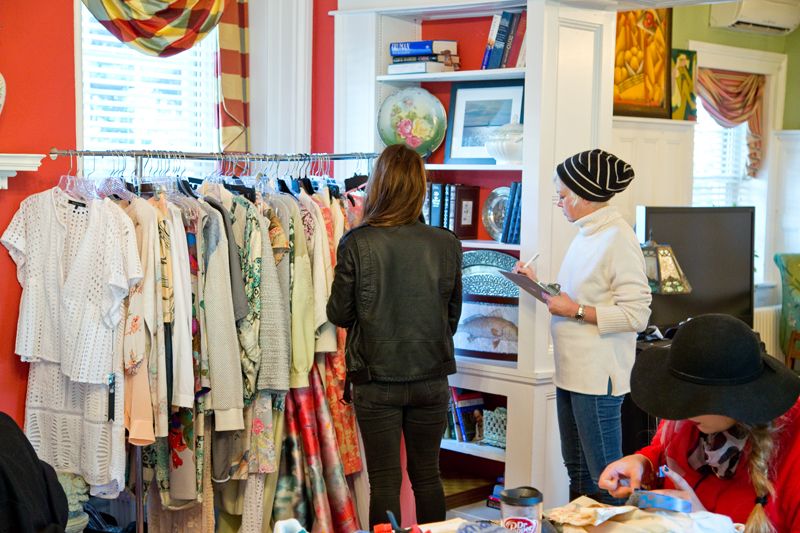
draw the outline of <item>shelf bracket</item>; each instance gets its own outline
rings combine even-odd
[[[33,172],[37,171],[45,154],[0,154],[0,190],[8,189],[8,178],[16,176],[17,172],[21,171],[28,172]]]

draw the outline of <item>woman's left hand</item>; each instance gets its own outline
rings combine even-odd
[[[578,310],[578,304],[572,300],[568,294],[562,291],[557,295],[553,296],[545,295],[549,311],[552,315],[566,317],[570,318],[574,317]]]
[[[686,480],[681,476],[671,470],[665,469],[664,473],[672,482],[676,489],[655,490],[651,492],[659,493],[690,501],[692,505],[692,512],[697,512],[706,510],[702,502],[700,501],[695,492]]]

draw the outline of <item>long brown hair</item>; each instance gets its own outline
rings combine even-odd
[[[423,160],[417,153],[402,144],[388,146],[378,158],[371,176],[367,184],[363,223],[374,226],[395,226],[408,224],[417,220],[421,212],[426,190],[426,174]]]

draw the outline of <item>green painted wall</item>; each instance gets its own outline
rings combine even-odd
[[[785,52],[788,56],[787,80],[783,129],[800,129],[800,95],[800,29],[793,32],[786,37],[786,47]]]
[[[672,44],[673,48],[687,48],[689,40],[695,40],[730,46],[762,50],[773,52],[784,53],[786,36],[766,36],[753,33],[740,32],[719,28],[710,28],[709,23],[710,5],[697,6],[673,8],[673,17]]]
[[[786,36],[769,36],[709,27],[710,5],[673,8],[672,48],[687,48],[690,39],[718,44],[788,54],[788,66],[783,129],[800,129],[800,106],[792,104],[800,101],[800,29]]]

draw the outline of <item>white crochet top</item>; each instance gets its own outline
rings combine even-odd
[[[26,401],[25,431],[39,458],[50,464],[59,472],[68,472],[81,475],[91,486],[91,495],[114,499],[124,487],[125,461],[124,396],[123,357],[120,345],[124,331],[124,320],[119,320],[117,326],[111,330],[111,347],[109,352],[91,354],[98,360],[106,360],[115,377],[114,403],[110,405],[108,374],[101,384],[78,383],[66,376],[57,362],[38,361],[31,364]],[[128,253],[137,248],[135,230],[132,222],[121,209],[107,199],[93,202],[90,210],[104,223],[103,233],[115,236],[115,244],[101,251],[105,260],[119,265],[119,273],[127,291],[143,277],[138,253]],[[80,277],[88,283],[104,274],[103,269],[95,269]],[[33,196],[51,195],[56,198],[55,205],[64,200],[62,191],[54,192],[49,191]],[[26,229],[35,235],[35,218],[28,218]],[[61,335],[68,334],[69,323],[59,322]],[[75,241],[87,240],[80,233],[67,235]],[[127,309],[119,304],[117,313],[122,315]],[[40,212],[40,220],[47,220],[47,216]],[[24,215],[32,215],[36,211],[27,211]],[[81,264],[72,259],[72,265]],[[28,260],[27,266],[36,264]],[[61,263],[70,264],[62,258]]]
[[[130,281],[137,282],[142,276],[141,267],[127,280],[124,262],[139,263],[135,239],[123,238],[121,231],[132,231],[132,224],[123,229],[116,221],[112,208],[117,209],[110,200],[93,200],[87,203],[74,201],[58,187],[28,197],[23,202],[0,240],[8,249],[17,266],[19,281],[23,288],[17,331],[15,352],[25,361],[60,363],[62,372],[75,382],[105,384],[111,371],[114,328],[120,321],[120,306],[128,291]],[[131,243],[126,249],[122,250],[122,242]]]

